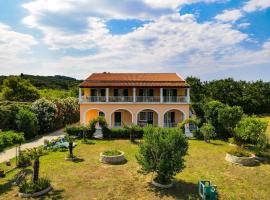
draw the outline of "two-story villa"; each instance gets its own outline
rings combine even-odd
[[[84,81],[80,85],[79,93],[80,107],[80,124],[88,124],[90,121],[98,116],[104,116],[110,127],[120,127],[126,124],[136,124],[140,126],[145,126],[146,124],[150,124],[161,127],[174,127],[183,120],[189,118],[189,107],[190,101],[189,86],[182,77],[174,73],[111,73],[106,72],[102,73],[95,73],[91,75]],[[190,133],[187,125],[186,127],[186,134]]]

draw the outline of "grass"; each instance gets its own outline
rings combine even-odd
[[[199,180],[210,180],[218,187],[219,195],[219,199],[267,199],[270,195],[270,165],[262,162],[259,166],[253,167],[244,167],[228,163],[224,158],[227,150],[231,147],[226,142],[218,141],[214,141],[208,144],[202,141],[194,140],[189,140],[189,155],[186,156],[186,168],[180,173],[175,176],[175,185],[172,189],[164,190],[158,190],[150,185],[151,175],[144,175],[137,172],[140,168],[136,161],[135,156],[138,150],[138,146],[127,140],[113,140],[109,141],[95,141],[91,144],[79,144],[74,150],[74,155],[81,158],[80,162],[71,162],[65,161],[66,152],[54,152],[40,158],[40,173],[41,177],[47,177],[51,179],[54,190],[42,199],[128,199],[199,199],[198,194],[197,184]],[[99,162],[99,153],[109,149],[118,149],[125,152],[125,156],[128,162],[123,165],[107,165]],[[0,199],[19,199],[15,195],[19,188],[9,184],[17,169],[8,174],[6,178],[0,179]]]

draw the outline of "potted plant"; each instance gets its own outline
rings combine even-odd
[[[172,129],[156,128],[158,127],[147,126],[144,130],[143,143],[139,145],[139,153],[136,157],[138,162],[142,168],[142,172],[147,173],[155,173],[156,177],[152,180],[152,184],[158,187],[165,188],[173,187],[172,179],[175,175],[183,170],[185,166],[184,163],[185,162],[184,157],[186,155],[188,148],[188,143],[186,138],[182,130],[178,128]]]
[[[100,160],[102,163],[109,164],[122,164],[126,162],[124,161],[126,161],[124,156],[124,152],[119,150],[107,150],[103,152],[100,155]]]

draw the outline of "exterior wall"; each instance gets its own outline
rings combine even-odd
[[[91,94],[91,89],[89,88],[85,88],[83,89],[84,93],[84,97],[85,96],[89,97]]]
[[[85,124],[89,124],[90,121],[99,116],[99,114],[100,110],[94,109],[95,110],[90,110],[87,112],[86,112],[85,116],[86,114],[85,119]]]
[[[185,88],[177,88],[177,95],[180,96],[185,96]]]
[[[97,109],[105,113],[105,118],[108,124],[111,124],[111,114],[116,110],[121,109],[125,109],[132,113],[132,119],[133,119],[132,123],[137,124],[137,117],[139,112],[146,109],[151,109],[158,113],[158,125],[162,127],[163,127],[164,117],[164,115],[167,111],[175,109],[181,111],[184,115],[184,119],[187,119],[189,116],[189,104],[136,104],[123,104],[117,103],[118,104],[103,103],[105,104],[98,103],[100,104],[94,103],[81,103],[80,106],[80,123],[83,124],[88,123],[89,118],[91,117],[87,116],[91,114],[87,114],[89,110]],[[96,113],[97,115],[98,117],[98,113]]]

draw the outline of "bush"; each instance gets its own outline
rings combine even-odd
[[[20,143],[24,142],[24,138],[23,133],[18,133],[11,131],[7,131],[5,132],[0,132],[0,151],[7,147],[11,146],[15,144],[22,144]]]
[[[38,119],[41,133],[45,133],[48,132],[54,129],[55,125],[55,124],[57,109],[56,105],[50,101],[43,98],[34,102],[31,108],[32,110],[36,115]]]
[[[85,126],[79,125],[73,125],[69,126],[66,126],[65,131],[68,135],[76,136],[82,138],[84,135],[85,132],[85,137],[90,138],[92,138],[93,134],[93,133],[90,129],[90,128]]]
[[[184,158],[182,158],[186,155],[188,148],[188,143],[186,138],[182,131],[178,128],[172,129],[156,128],[151,126],[147,126],[144,131],[143,143],[139,147],[139,153],[136,157],[138,162],[142,167],[142,171],[146,173],[154,172],[157,173],[157,177],[154,179],[159,183],[166,184],[170,182],[173,176],[180,172],[184,169]]]
[[[129,135],[131,142],[134,142],[136,138],[141,138],[143,134],[143,128],[137,125],[133,124],[129,125],[125,125],[124,128],[127,132]]]
[[[254,117],[246,117],[242,119],[241,120],[237,125],[234,131],[234,136],[235,140],[238,145],[251,144],[258,145],[258,147],[262,147],[266,146],[267,142],[266,132],[267,126],[268,125],[267,122],[262,121]],[[265,144],[265,145],[263,144],[264,142]]]
[[[26,167],[31,165],[31,157],[25,152],[27,151],[22,151],[19,153],[18,166],[21,167]]]
[[[199,140],[203,140],[204,139],[204,135],[202,134],[200,130],[196,130],[192,131],[193,136],[197,139]]]
[[[251,155],[252,154],[247,151],[241,148],[232,148],[228,150],[227,153],[238,157],[250,157]]]
[[[31,181],[26,181],[26,180],[22,182],[19,186],[19,192],[28,194],[32,194],[43,190],[47,188],[51,185],[51,181],[49,179],[45,178],[39,178],[38,181],[35,182]]]
[[[24,132],[24,136],[26,140],[34,138],[36,136],[37,136],[39,129],[38,120],[36,116],[33,112],[29,111],[30,110],[21,109],[16,116],[16,123],[19,131]]]
[[[31,102],[36,100],[40,98],[40,96],[37,89],[27,80],[21,78],[19,77],[11,76],[9,77],[3,81],[3,91],[2,89],[4,99],[12,101],[17,101],[26,102],[30,101]]]
[[[210,139],[214,137],[215,132],[215,128],[209,123],[204,123],[202,127],[201,128],[201,133],[203,134],[204,138],[204,139],[206,142],[210,142]]]
[[[16,119],[16,116],[18,112],[20,109],[18,105],[16,104],[12,104],[8,105],[1,105],[0,108],[0,129],[1,129],[5,131],[10,130],[17,130],[17,127],[15,122],[14,124],[14,119]]]

